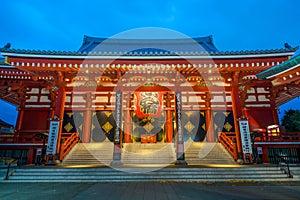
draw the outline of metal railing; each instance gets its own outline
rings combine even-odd
[[[12,174],[15,170],[16,168],[20,168],[21,164],[20,159],[22,158],[17,158],[19,159],[14,159],[9,162],[7,166],[5,178],[4,176],[4,180],[8,180],[10,175],[12,175]],[[16,163],[16,166],[12,166],[12,164],[13,164]]]
[[[255,141],[258,142],[278,142],[282,141],[283,142],[300,141],[300,133],[298,132],[291,132],[281,133],[271,134],[273,133],[260,132],[258,137],[255,138]]]
[[[14,172],[16,168],[20,168],[23,163],[23,151],[21,151],[21,153],[19,157],[18,158],[14,158],[8,159],[10,158],[4,158],[7,160],[9,159],[10,160],[7,164],[6,169],[6,173],[4,179],[4,180],[8,180],[9,176]],[[16,164],[15,166],[11,166],[14,164]],[[4,166],[5,168],[5,165]]]
[[[289,160],[288,157],[288,155],[286,154],[277,154],[276,157],[276,162],[278,167],[288,175],[288,178],[293,178],[293,175],[291,173],[288,160]]]

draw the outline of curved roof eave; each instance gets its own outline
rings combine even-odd
[[[286,71],[290,70],[299,65],[300,65],[300,54],[280,64],[262,72],[256,75],[259,79],[269,79],[277,75],[285,72]]]
[[[298,46],[294,48],[285,49],[265,50],[241,51],[209,52],[204,52],[206,51],[198,52],[145,52],[141,53],[129,52],[96,52],[86,53],[88,52],[54,51],[27,50],[21,49],[8,49],[0,48],[0,52],[1,52],[3,56],[28,57],[68,58],[72,59],[91,58],[91,59],[96,58],[102,59],[109,58],[114,58],[137,59],[150,58],[154,59],[181,58],[225,58],[256,57],[289,56],[293,55],[296,50],[298,50]]]

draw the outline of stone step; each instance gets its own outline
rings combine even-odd
[[[122,155],[122,160],[129,160],[144,159],[144,160],[151,159],[163,160],[166,159],[172,159],[176,157],[174,156],[167,156],[163,157],[149,156],[145,156],[139,155],[141,156],[133,155],[135,156],[128,155],[124,155],[123,157]]]
[[[124,145],[122,156],[122,163],[125,164],[169,164],[175,161],[176,160],[175,155],[175,153],[174,144],[170,143],[158,143],[152,144],[132,143],[128,143]]]
[[[20,179],[16,180],[9,180],[5,182],[14,183],[65,183],[97,183],[101,182],[102,183],[123,182],[145,182],[162,181],[158,178],[146,179],[143,177],[141,178],[133,178],[124,180],[116,179],[112,179],[100,180],[91,178],[85,179],[74,179],[70,180],[68,179],[60,180],[62,179],[56,180],[38,180],[38,181],[33,179],[31,180],[26,179],[24,180]],[[165,181],[184,182],[201,182],[205,183],[212,182],[233,182],[237,181],[248,182],[275,182],[273,181],[287,182],[292,181],[288,178],[283,178],[281,177],[277,179],[266,177],[262,177],[259,179],[255,178],[235,179],[226,179],[210,178],[212,179],[206,178],[202,179],[198,178],[184,178],[186,179],[180,178],[170,178],[162,180]]]
[[[4,165],[1,166],[4,168],[0,168],[0,180],[3,180],[5,178],[7,171],[7,170]]]
[[[298,179],[300,182],[300,166],[293,166],[293,165],[289,167],[290,169],[290,171],[294,179]]]
[[[293,171],[297,173],[300,173],[300,166],[291,166],[289,167],[291,171]]]
[[[39,176],[35,177],[29,176],[20,176],[15,178],[17,179],[14,179],[14,176],[11,176],[9,180],[33,180],[39,181],[40,180],[42,181],[46,179],[50,182],[54,180],[57,180],[55,181],[66,179],[70,181],[75,180],[73,179],[78,180],[85,181],[89,182],[89,180],[97,180],[101,181],[114,180],[122,181],[119,179],[122,179],[128,181],[139,179],[140,180],[147,179],[147,181],[156,180],[170,180],[175,179],[180,180],[178,179],[185,180],[201,180],[214,179],[233,180],[240,179],[238,180],[244,179],[242,180],[253,179],[263,179],[268,178],[279,179],[286,178],[286,174],[276,174],[272,175],[272,174],[257,176],[253,177],[249,177],[249,175],[227,175],[221,174],[219,175],[185,175],[180,176],[180,177],[176,175],[143,175],[127,176],[129,175],[119,176],[117,180],[115,175],[88,176],[84,175],[85,176],[66,175],[44,176]]]
[[[81,164],[79,165],[85,164],[83,165],[99,164],[103,164],[108,165],[111,163],[113,156],[113,143],[109,142],[105,142],[101,143],[79,143],[75,145],[75,146],[66,157],[61,164],[66,165],[73,165],[71,164],[77,165]]]
[[[18,169],[18,176],[40,176],[45,175],[49,176],[58,175],[78,175],[76,176],[83,175],[99,176],[102,175],[124,175],[124,171],[87,171],[83,170],[81,171],[75,172],[67,170],[68,171],[47,171],[49,172],[41,171],[33,171],[29,172],[25,171],[19,171]],[[146,174],[150,175],[149,174],[163,175],[167,173],[170,175],[210,175],[208,174],[215,175],[227,175],[229,174],[228,170],[220,170],[218,171],[213,171],[215,172],[207,171],[190,171],[192,172],[187,171],[181,172],[183,171],[166,171],[168,172],[162,171],[157,171],[151,172],[151,171]],[[255,173],[256,177],[257,175],[276,174],[284,174],[284,172],[279,170],[274,171],[268,170],[270,171],[256,171]],[[244,175],[253,175],[253,171],[242,171],[243,176]],[[241,172],[236,173],[232,172],[229,173],[234,174],[241,174]]]
[[[18,169],[5,182],[117,182],[140,181],[185,181],[242,181],[293,181],[293,179],[289,179],[286,174],[281,171],[279,167],[250,167],[214,168],[210,167],[200,168],[189,167],[185,168],[163,168],[155,171],[154,168],[119,168],[117,169],[107,168],[44,168],[30,168]]]
[[[175,159],[169,159],[157,160],[153,161],[152,159],[131,159],[125,160],[127,159],[122,159],[122,163],[123,165],[132,164],[166,164],[168,165],[173,163],[174,161],[175,163]]]
[[[74,152],[73,151],[73,155],[80,154],[89,154],[93,153],[102,154],[109,153],[112,151],[110,150],[102,149],[104,150],[96,150],[98,151],[92,150],[78,150]]]
[[[191,142],[190,141],[185,144],[186,151],[185,154],[185,159],[188,163],[189,164],[207,164],[211,163],[212,164],[235,164],[234,160],[220,143],[213,143],[203,142],[201,143]]]
[[[196,167],[174,168],[170,167],[162,168],[158,170],[155,171],[160,172],[180,172],[184,173],[189,172],[206,172],[204,173],[210,172],[215,173],[213,172],[226,171],[230,171],[234,173],[253,171],[255,172],[266,171],[280,171],[280,167],[275,165],[270,165],[264,164],[262,165],[257,166],[249,165],[232,165],[227,168],[225,167],[207,167],[209,166]],[[131,167],[130,168],[124,167],[120,167],[112,168],[108,167],[94,168],[70,168],[50,167],[52,166],[46,167],[47,166],[43,167],[44,166],[38,167],[31,167],[23,166],[23,168],[19,168],[17,172],[41,172],[39,171],[46,172],[82,172],[80,171],[89,172],[122,172],[122,169],[131,169],[134,171],[139,172],[143,172],[145,168]],[[149,170],[152,167],[148,167]]]

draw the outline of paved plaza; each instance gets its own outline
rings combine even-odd
[[[205,182],[200,183],[190,182],[122,182],[120,183],[86,183],[82,184],[66,183],[33,183],[29,184],[22,183],[18,184],[14,183],[0,183],[0,200],[7,200],[15,199],[22,200],[48,200],[52,199],[59,200],[75,200],[86,199],[90,200],[111,199],[120,199],[124,200],[128,199],[132,200],[137,199],[160,199],[164,200],[191,199],[218,199],[227,200],[258,199],[266,199],[279,200],[299,199],[300,189],[300,182],[274,182],[268,183],[246,182],[227,182],[223,183]]]

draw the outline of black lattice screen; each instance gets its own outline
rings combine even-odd
[[[194,139],[192,140],[195,141],[202,141],[205,139],[206,135],[206,130],[205,115],[205,111],[183,111],[182,114],[182,123],[184,134],[184,140],[186,141],[190,138]]]
[[[84,112],[82,111],[65,111],[64,114],[62,130],[62,132],[67,133],[71,133],[78,132],[81,139],[82,135],[83,126],[84,116]]]
[[[214,136],[217,140],[218,136],[218,132],[233,132],[235,131],[234,124],[234,118],[232,110],[229,110],[225,111],[212,111],[214,126]]]
[[[114,112],[110,111],[95,111],[97,112],[93,112],[92,117],[91,136],[91,141],[96,142],[100,142],[105,140],[106,138],[106,136],[109,140],[109,141],[113,142],[114,138],[114,134],[116,126],[116,124],[114,116]]]

